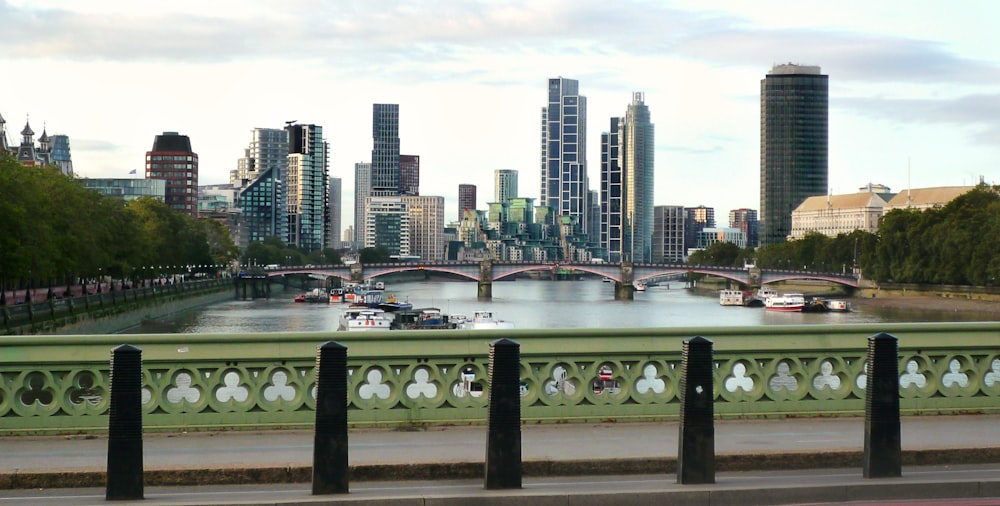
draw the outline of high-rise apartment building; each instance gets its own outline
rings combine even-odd
[[[366,210],[365,215],[366,220],[364,248],[384,248],[390,255],[399,256],[407,256],[411,255],[410,244],[410,230],[408,204],[402,196],[372,196],[365,199]]]
[[[459,184],[458,193],[458,221],[461,221],[465,215],[465,212],[471,210],[475,210],[477,201],[477,189],[475,185],[469,184]]]
[[[373,144],[371,164],[371,196],[394,196],[400,194],[400,149],[399,126],[399,104],[373,104]]]
[[[280,167],[272,167],[256,172],[256,177],[240,189],[237,198],[237,205],[241,210],[241,215],[238,221],[238,231],[234,234],[234,243],[244,250],[252,242],[261,242],[270,237],[276,236],[285,241],[288,235],[288,225],[286,201],[283,194],[283,181]]]
[[[760,173],[760,245],[767,246],[783,242],[791,232],[791,212],[808,197],[826,194],[828,186],[828,76],[821,73],[820,67],[783,64],[774,66],[761,82]]]
[[[518,171],[512,170],[501,169],[494,172],[494,202],[504,202],[510,199],[518,197]]]
[[[323,138],[321,126],[309,124],[291,124],[286,127],[288,134],[288,163],[286,172],[285,183],[289,235],[286,243],[297,246],[307,252],[322,250],[329,245],[328,228],[328,144]]]
[[[330,229],[328,233],[329,241],[329,246],[338,250],[342,248],[341,233],[341,223],[343,211],[342,202],[342,178],[331,177],[329,180],[329,195],[328,199],[329,205],[329,217]]]
[[[704,228],[714,228],[716,225],[714,212],[714,208],[712,208],[702,205],[697,207],[685,208],[685,223],[684,230],[685,236],[684,247],[685,255],[689,249],[696,248],[698,235]]]
[[[608,252],[609,260],[615,263],[624,260],[640,262],[649,262],[653,256],[650,244],[653,230],[654,173],[654,126],[651,122],[648,108],[644,103],[644,92],[635,92],[624,118],[611,118],[610,130],[602,134],[600,237],[601,246]]]
[[[587,203],[589,185],[587,176],[586,149],[586,97],[579,94],[578,81],[561,77],[549,79],[547,105],[541,110],[541,148],[540,205],[553,208],[557,216],[571,216],[575,218],[577,231],[587,232],[589,209]]]
[[[62,174],[69,176],[74,176],[69,137],[66,135],[55,134],[50,137],[51,155],[51,162],[59,167]]]
[[[443,235],[444,225],[444,198],[439,196],[404,196],[400,197],[407,206],[409,230],[410,255],[417,256],[422,260],[436,261],[445,259],[445,244]]]
[[[417,155],[399,155],[399,194],[404,195],[419,195],[420,167],[420,157]]]
[[[166,132],[155,137],[152,150],[146,153],[145,170],[145,178],[150,179],[162,179],[166,181],[165,196],[165,203],[176,211],[197,216],[198,190],[198,155],[192,151],[190,139],[185,135],[181,135],[176,132]]]
[[[652,262],[661,263],[683,263],[685,258],[685,210],[683,206],[654,206],[652,245]]]
[[[265,171],[274,168],[278,169],[279,177],[283,175],[287,165],[288,147],[288,131],[284,129],[262,128],[254,128],[250,142],[244,153],[244,157],[238,160],[236,170],[231,172],[230,183],[237,187],[243,187]]]
[[[353,241],[358,245],[363,245],[365,242],[366,226],[366,220],[365,216],[366,208],[366,200],[371,194],[371,163],[363,162],[355,163],[355,197],[354,201],[355,205],[354,216],[354,236]]]
[[[758,244],[759,238],[759,224],[757,211],[752,209],[744,208],[731,210],[729,214],[729,227],[738,229],[742,231],[746,240],[747,247],[755,248]]]

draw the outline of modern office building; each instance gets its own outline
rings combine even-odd
[[[518,197],[518,171],[514,170],[500,169],[494,171],[494,202],[503,202]]]
[[[373,104],[373,145],[371,163],[371,196],[394,196],[400,194],[400,149],[399,126],[399,104]]]
[[[420,157],[417,155],[399,155],[399,175],[400,179],[399,194],[404,195],[419,195],[420,169]]]
[[[286,200],[284,194],[284,183],[281,177],[282,169],[276,165],[255,172],[255,177],[239,189],[236,204],[241,210],[238,230],[232,232],[234,243],[244,250],[252,243],[261,242],[270,237],[277,237],[286,242],[289,233]]]
[[[828,76],[821,73],[820,67],[783,64],[774,66],[761,82],[760,102],[760,245],[767,246],[785,241],[791,232],[791,212],[810,196],[826,195],[828,186]]]
[[[330,228],[328,237],[330,238],[329,247],[340,250],[343,247],[341,237],[341,227],[343,210],[342,203],[342,182],[341,178],[331,177],[329,180],[329,195],[328,199],[329,205],[329,218]]]
[[[685,210],[683,206],[654,206],[653,233],[651,242],[652,262],[661,263],[680,263],[684,262],[686,250],[685,245]]]
[[[746,247],[745,237],[740,229],[730,228],[724,228],[707,227],[698,232],[697,237],[697,249],[706,249],[713,244],[722,242],[731,243],[742,249]]]
[[[197,217],[198,189],[198,155],[192,151],[191,143],[189,137],[175,132],[165,132],[155,137],[152,150],[146,153],[145,162],[145,179],[161,179],[166,181],[165,203],[176,211]]]
[[[407,207],[409,228],[410,256],[418,256],[421,260],[436,261],[445,259],[445,243],[443,235],[444,225],[444,198],[440,196],[411,196],[405,195],[400,197]]]
[[[540,183],[540,205],[553,208],[557,216],[573,216],[577,231],[584,233],[589,230],[588,223],[589,209],[587,203],[589,188],[586,157],[586,97],[580,95],[578,81],[560,77],[548,79],[548,92],[547,105],[541,110],[541,160]]]
[[[654,164],[654,126],[651,122],[649,110],[644,101],[644,92],[635,92],[631,103],[627,108],[625,117],[611,118],[609,131],[602,134],[600,236],[601,247],[607,250],[609,261],[616,262],[624,260],[639,262],[650,262],[652,257],[651,239],[653,232]]]
[[[729,214],[729,227],[740,229],[743,233],[746,239],[747,246],[754,248],[758,246],[759,242],[759,223],[757,211],[752,209],[744,208],[731,210]]]
[[[411,255],[410,244],[410,229],[408,203],[400,196],[370,196],[365,199],[366,210],[365,215],[366,216],[364,248],[384,248],[390,255],[399,256],[407,256]]]
[[[363,245],[365,242],[366,226],[366,220],[365,216],[366,208],[366,200],[371,194],[371,163],[363,162],[355,162],[354,225],[353,229],[355,234],[353,240],[358,245]]]
[[[458,220],[460,221],[464,218],[466,211],[475,210],[477,202],[477,189],[475,185],[469,184],[459,184],[458,191]]]
[[[62,174],[69,176],[74,176],[69,137],[66,135],[55,134],[50,137],[51,157],[51,162],[59,167]]]
[[[296,246],[306,252],[320,251],[329,245],[328,184],[328,145],[323,136],[321,126],[310,124],[290,124],[286,126],[289,142],[288,147],[287,168],[284,180],[288,219],[288,237],[287,244]]]
[[[78,180],[82,186],[106,196],[122,198],[127,201],[145,197],[151,197],[161,201],[165,201],[166,191],[166,181],[159,179],[121,178],[82,178]]]

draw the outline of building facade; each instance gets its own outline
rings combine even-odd
[[[106,196],[122,198],[127,201],[145,197],[151,197],[161,201],[165,201],[166,191],[166,181],[159,179],[117,178],[82,178],[78,180],[82,186]]]
[[[652,262],[661,263],[682,263],[685,259],[685,208],[681,206],[654,206],[653,231],[651,242]]]
[[[287,208],[280,167],[272,167],[256,172],[255,177],[238,190],[237,205],[241,211],[238,230],[232,232],[234,244],[245,250],[250,243],[261,242],[270,237],[278,237],[285,241],[288,236]]]
[[[475,185],[469,184],[459,184],[458,191],[458,221],[460,221],[464,218],[466,211],[475,210],[477,202],[477,189]]]
[[[713,228],[716,226],[714,208],[712,208],[701,205],[696,207],[685,208],[685,225],[684,229],[685,237],[684,248],[687,255],[687,250],[698,247],[698,235],[704,228]]]
[[[287,244],[294,245],[307,252],[319,251],[329,246],[328,183],[328,145],[323,136],[321,126],[309,124],[291,124],[286,127],[289,141],[285,186],[288,221],[288,234]]]
[[[404,195],[419,195],[420,169],[420,157],[417,155],[399,155],[399,169],[400,179],[399,194]]]
[[[809,197],[792,212],[792,228],[788,239],[801,239],[811,232],[816,232],[831,237],[835,237],[841,234],[849,234],[857,229],[871,233],[876,233],[887,202],[876,193],[870,192],[861,192],[852,194]]]
[[[410,230],[408,205],[401,196],[372,196],[365,198],[366,210],[365,214],[366,222],[364,248],[384,248],[391,256],[407,256],[411,255],[410,242]]]
[[[578,81],[559,77],[548,80],[548,90],[547,105],[541,110],[541,160],[540,183],[540,205],[553,208],[557,215],[574,217],[573,222],[579,231],[585,233],[588,229],[589,208],[587,202],[589,191],[586,154],[586,134],[587,104],[585,96],[580,95]]]
[[[371,194],[371,163],[363,162],[357,162],[355,166],[354,219],[354,236],[353,240],[357,246],[365,244],[366,224],[366,220],[365,216],[366,208],[366,200]]]
[[[886,212],[897,209],[925,210],[943,207],[956,198],[972,190],[975,186],[953,186],[951,187],[935,187],[904,190],[892,197],[887,203],[885,207]]]
[[[342,216],[343,212],[342,201],[342,182],[341,178],[331,177],[329,180],[329,218],[330,228],[328,233],[330,238],[329,247],[340,250],[343,246],[341,236]]]
[[[192,149],[189,137],[175,132],[165,132],[155,137],[152,149],[146,153],[145,164],[145,179],[161,179],[165,181],[165,203],[176,211],[184,213],[197,217],[198,191],[198,156]]]
[[[759,225],[758,214],[756,210],[744,208],[731,210],[729,214],[729,227],[740,229],[744,234],[748,247],[756,248],[759,243]]]
[[[650,114],[642,92],[635,92],[623,118],[611,118],[609,131],[602,134],[600,237],[601,247],[607,250],[608,259],[613,262],[625,260],[640,262],[651,262],[652,251],[654,184],[654,127],[650,120]]]
[[[230,183],[241,188],[248,184],[265,171],[277,167],[279,176],[284,174],[287,164],[287,158],[289,153],[288,144],[288,133],[287,129],[255,128],[251,133],[251,140],[244,152],[244,157],[237,160],[237,169],[230,172]]]
[[[808,197],[827,194],[828,184],[828,76],[821,73],[820,66],[775,65],[761,82],[760,102],[760,245],[767,246],[783,242],[791,232],[791,212]]]
[[[373,144],[371,162],[371,196],[392,196],[399,195],[400,185],[400,149],[399,126],[399,104],[373,104]]]
[[[501,169],[494,171],[494,202],[503,202],[518,197],[518,171],[512,170]]]
[[[746,242],[745,237],[740,229],[720,227],[722,228],[708,227],[698,232],[697,237],[697,249],[705,249],[713,244],[724,242],[734,244],[742,249],[746,247]]]
[[[445,241],[443,236],[444,224],[444,198],[439,196],[402,196],[401,198],[407,209],[409,217],[409,231],[410,255],[417,256],[422,260],[437,261],[445,259]]]

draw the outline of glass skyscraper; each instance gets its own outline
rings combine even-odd
[[[399,126],[399,104],[373,104],[373,144],[371,164],[371,196],[394,196],[400,194],[400,149]]]
[[[650,120],[649,108],[644,104],[644,93],[635,92],[624,118],[611,118],[610,131],[602,134],[601,184],[601,217],[600,238],[601,246],[607,251],[609,260],[613,262],[627,261],[650,262],[652,257],[651,239],[653,232],[654,166],[654,126]]]
[[[541,148],[540,205],[551,207],[558,216],[576,217],[576,231],[587,232],[588,214],[587,200],[589,188],[587,176],[586,151],[586,97],[579,95],[578,81],[561,77],[549,79],[547,105],[541,110]]]
[[[289,237],[286,243],[297,246],[306,252],[317,251],[329,246],[328,183],[328,146],[323,137],[321,126],[311,125],[290,124],[285,128],[288,132],[288,160],[284,188],[286,195]]]
[[[760,246],[768,246],[785,241],[791,230],[791,212],[808,197],[826,194],[828,187],[828,76],[821,74],[819,66],[775,65],[761,82],[760,173]]]

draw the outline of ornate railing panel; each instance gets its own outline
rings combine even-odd
[[[900,403],[904,413],[1000,412],[1000,323],[957,323],[953,324],[922,324],[635,329],[476,331],[395,331],[383,333],[282,333],[241,335],[149,335],[0,337],[0,434],[101,432],[107,429],[110,350],[125,342],[143,349],[143,411],[146,430],[213,430],[233,428],[310,427],[314,420],[316,347],[331,339],[348,346],[350,422],[359,425],[411,425],[484,423],[486,415],[489,341],[508,336],[521,344],[522,415],[526,422],[617,421],[670,419],[678,416],[682,340],[699,334],[714,341],[716,414],[725,417],[860,415],[864,411],[867,337],[885,331],[899,338]]]

